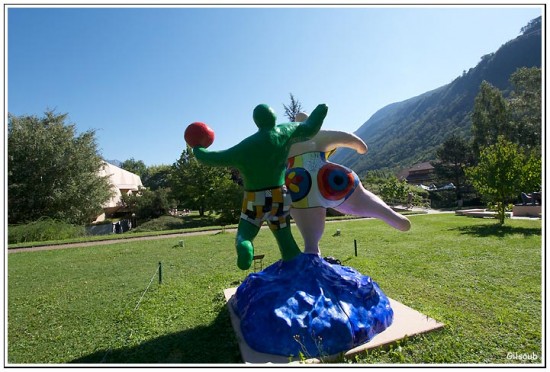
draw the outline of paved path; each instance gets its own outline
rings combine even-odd
[[[52,245],[8,249],[9,253],[25,252],[46,250],[50,250],[70,248],[91,246],[106,245],[136,241],[166,239],[187,236],[214,234],[221,232],[223,230],[219,229],[220,230],[212,230],[189,232],[159,235],[139,237],[131,237],[120,239],[116,239],[76,243],[72,243]],[[235,227],[230,229],[225,229],[226,232],[235,231]]]
[[[92,246],[105,245],[130,242],[134,241],[153,240],[173,238],[188,236],[215,234],[220,233],[223,229],[219,229],[215,230],[211,230],[168,234],[140,237],[96,241],[77,243],[72,243],[53,245],[30,247],[8,249],[8,253],[29,252],[35,251],[50,250]],[[453,212],[444,212],[436,210],[414,209],[412,210],[423,214],[428,213],[428,214],[439,213],[455,213]],[[338,220],[326,221],[327,223],[355,221],[359,219],[355,218],[351,218],[344,220]],[[233,232],[237,230],[236,228],[229,228],[224,230],[227,232]],[[268,228],[265,224],[262,228]],[[364,218],[368,220],[372,218]]]

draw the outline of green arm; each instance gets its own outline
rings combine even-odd
[[[323,104],[319,104],[313,111],[306,121],[302,122],[297,128],[292,137],[292,143],[308,140],[317,134],[320,129],[327,114],[328,109],[327,105]]]
[[[237,155],[237,151],[234,150],[234,147],[226,150],[218,151],[208,151],[205,147],[193,147],[193,152],[195,156],[198,161],[205,165],[212,166],[231,166],[236,163]]]

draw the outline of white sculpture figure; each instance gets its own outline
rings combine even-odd
[[[393,227],[402,231],[410,230],[410,221],[405,217],[394,211],[382,200],[377,196],[363,187],[357,174],[347,167],[327,161],[328,157],[339,147],[346,147],[351,148],[362,154],[367,153],[367,145],[357,136],[346,132],[321,130],[311,140],[294,144],[290,150],[287,167],[286,182],[292,197],[291,215],[294,220],[304,239],[305,246],[304,253],[320,255],[319,242],[324,232],[326,209],[331,207],[342,213],[365,217],[372,217],[380,219]],[[304,113],[298,113],[295,122],[301,122],[306,120],[308,116]]]

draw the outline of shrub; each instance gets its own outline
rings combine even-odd
[[[86,232],[84,226],[78,226],[62,221],[52,219],[48,217],[43,217],[36,221],[25,224],[8,226],[8,244],[39,241],[57,240],[61,240],[85,236]]]
[[[182,218],[178,217],[168,216],[161,216],[161,217],[149,220],[140,224],[136,227],[131,230],[131,232],[140,232],[159,231],[170,230],[181,229],[185,228]]]
[[[140,188],[140,190],[136,193],[122,195],[122,204],[129,210],[135,213],[137,217],[140,221],[146,221],[152,218],[154,219],[168,214],[169,210],[172,208],[173,204],[169,199],[169,193],[167,188],[160,188],[154,191],[144,188]]]
[[[431,191],[430,194],[431,208],[451,208],[457,206],[456,195],[455,190],[438,190],[436,191]]]
[[[401,203],[407,200],[408,194],[410,190],[409,186],[405,180],[400,181],[394,176],[386,179],[384,183],[380,184],[379,191],[380,197],[388,204],[392,204]]]
[[[191,216],[178,217],[170,216],[162,216],[142,223],[130,231],[134,233],[141,232],[158,231],[173,230],[193,228],[208,226],[212,226],[217,224],[217,219],[213,216],[204,216],[202,217],[193,215]]]

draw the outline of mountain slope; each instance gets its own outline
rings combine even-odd
[[[408,167],[418,162],[434,160],[436,148],[453,132],[470,138],[471,122],[471,112],[481,83],[484,79],[503,91],[510,90],[509,77],[519,67],[541,67],[542,48],[540,21],[527,29],[521,35],[501,46],[497,52],[482,57],[478,65],[446,85],[407,100],[389,105],[379,110],[354,133],[360,137],[367,143],[369,150],[367,154],[360,155],[348,149],[339,149],[330,160],[350,167],[360,175],[364,175],[368,170]]]

